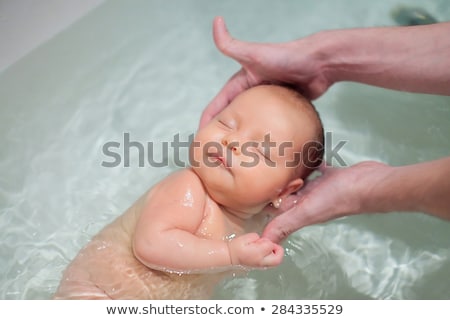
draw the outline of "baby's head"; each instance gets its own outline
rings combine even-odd
[[[208,193],[214,200],[232,211],[239,213],[243,216],[258,213],[269,203],[275,203],[301,188],[308,175],[321,164],[323,153],[323,129],[321,121],[313,105],[293,89],[275,85],[259,85],[240,94],[221,112],[204,127],[198,131],[191,146],[191,165],[202,181]]]

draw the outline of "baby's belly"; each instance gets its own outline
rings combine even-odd
[[[113,243],[102,240],[94,240],[82,250],[65,271],[60,285],[55,295],[55,299],[204,299],[209,298],[216,283],[221,280],[221,275],[217,274],[194,275],[182,274],[184,275],[172,274],[150,269],[138,261],[132,253],[131,248],[123,248]]]
[[[209,298],[215,285],[224,278],[225,273],[190,274],[177,274],[164,272],[148,268],[135,258],[131,244],[136,222],[140,212],[140,200],[134,205],[127,212],[105,228],[83,249],[77,255],[64,272],[60,285],[54,297],[58,299],[204,299]],[[207,238],[224,239],[229,233],[229,229],[223,219],[222,215],[209,214],[204,219],[197,233],[199,237]]]

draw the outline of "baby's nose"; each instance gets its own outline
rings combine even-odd
[[[222,145],[227,148],[233,151],[236,155],[240,155],[240,150],[239,143],[236,141],[230,141],[229,139],[225,138],[223,138],[222,141]]]

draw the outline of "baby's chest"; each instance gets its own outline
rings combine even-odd
[[[209,239],[222,240],[226,240],[231,238],[235,236],[237,232],[240,232],[236,226],[232,223],[229,220],[219,207],[217,204],[207,203],[205,210],[203,214],[203,218],[196,232],[196,235],[202,238]]]

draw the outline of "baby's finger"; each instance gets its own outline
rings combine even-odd
[[[271,267],[278,266],[282,262],[284,254],[284,249],[280,246],[275,244],[272,248],[271,252],[262,259],[262,266],[265,267]]]

